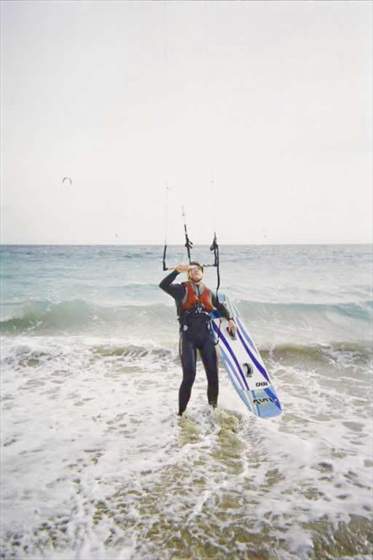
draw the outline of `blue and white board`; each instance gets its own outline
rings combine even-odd
[[[278,416],[283,410],[271,378],[255,345],[236,308],[231,304],[226,296],[219,294],[219,300],[229,308],[235,321],[237,328],[234,339],[230,336],[226,329],[226,324],[216,309],[212,314],[212,322],[215,333],[218,338],[221,358],[233,385],[241,399],[250,411],[258,417],[267,418]]]

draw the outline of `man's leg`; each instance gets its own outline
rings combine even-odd
[[[181,416],[185,410],[189,401],[196,374],[196,350],[194,345],[183,332],[180,339],[180,355],[183,372],[183,379],[179,389],[179,416]]]
[[[208,384],[207,393],[208,403],[215,408],[217,405],[219,385],[218,384],[218,365],[216,349],[213,338],[209,336],[204,343],[200,348],[200,352],[206,373]]]

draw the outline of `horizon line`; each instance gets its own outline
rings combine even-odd
[[[164,247],[165,243],[0,243],[0,247],[41,247],[45,246],[54,247],[78,247],[101,246],[112,247],[139,246],[143,247],[147,246],[156,247]],[[350,245],[354,246],[367,245],[373,245],[373,239],[372,241],[360,242],[321,242],[287,243],[259,243],[255,242],[251,243],[219,243],[219,246],[225,246],[229,247],[236,246],[315,246],[338,245]],[[167,243],[167,247],[184,247],[184,243]],[[203,243],[199,244],[194,244],[194,247],[206,247],[210,246],[210,243]]]

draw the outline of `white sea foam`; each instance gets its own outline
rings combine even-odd
[[[264,535],[261,546],[269,558],[266,542],[286,540],[277,557],[308,557],[316,534],[312,524],[327,518],[328,531],[337,530],[339,523],[348,524],[351,516],[368,520],[372,507],[369,489],[372,484],[368,403],[363,385],[358,383],[351,395],[347,385],[323,382],[324,371],[307,370],[270,363],[287,413],[275,421],[262,421],[248,415],[222,372],[220,408],[212,415],[206,404],[204,373],[200,369],[187,416],[180,421],[175,414],[180,373],[178,364],[154,347],[152,352],[142,355],[115,351],[128,345],[117,339],[28,337],[3,340],[3,511],[7,512],[2,524],[5,550],[33,556],[38,550],[49,558],[64,558],[59,548],[73,550],[76,558],[101,558],[105,549],[105,558],[151,558],[163,535],[174,536],[185,526],[195,535],[182,537],[193,541],[210,543],[218,558],[229,552],[229,543],[215,543],[218,532],[228,530],[243,540],[245,551],[250,549],[250,541]],[[182,536],[173,546],[181,548]],[[172,547],[163,557],[171,558]]]

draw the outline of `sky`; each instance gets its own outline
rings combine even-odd
[[[167,233],[168,243],[183,243],[182,204],[185,210],[190,236],[195,243],[210,243],[214,229],[221,244],[350,243],[372,243],[372,21],[373,3],[368,1],[160,2],[11,0],[1,2],[1,242],[7,244],[162,244]],[[63,176],[71,177],[72,183],[62,182]]]

